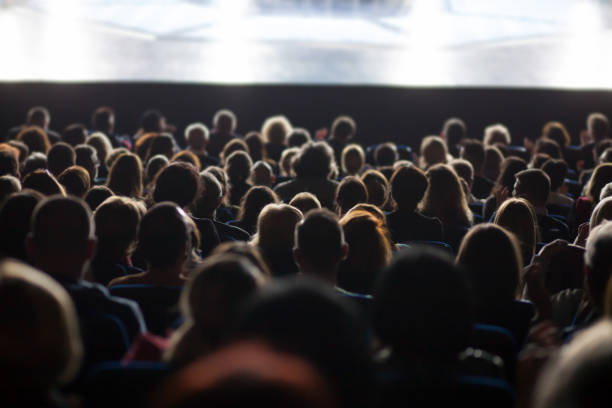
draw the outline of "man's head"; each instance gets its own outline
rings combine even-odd
[[[144,133],[154,132],[157,133],[162,132],[164,128],[164,118],[161,112],[157,110],[152,109],[146,111],[142,114],[141,121],[141,127]]]
[[[464,140],[467,136],[467,130],[465,122],[459,118],[453,117],[448,119],[444,122],[442,130],[441,135],[446,141],[447,146],[449,147],[449,150],[454,151],[454,147],[460,143],[463,138]]]
[[[393,198],[399,209],[406,211],[414,211],[419,203],[422,199],[428,187],[429,183],[428,178],[422,170],[415,166],[402,166],[395,171],[391,178],[391,193]]]
[[[73,197],[51,196],[41,201],[36,207],[32,215],[30,230],[26,243],[28,252],[35,264],[43,270],[53,275],[64,276],[77,279],[81,277],[86,262],[92,258],[95,252],[96,244],[92,215],[87,205],[80,199]]]
[[[328,210],[321,209],[310,211],[300,223],[296,226],[295,235],[294,257],[299,268],[302,273],[313,275],[335,283],[337,267],[341,261],[345,259],[348,253],[348,246],[345,241],[343,230],[339,224],[337,216]]]
[[[530,202],[535,207],[540,207],[545,206],[551,189],[551,182],[549,177],[542,169],[526,169],[515,174],[516,180],[513,195],[518,198],[523,198]]]
[[[57,176],[67,168],[76,164],[76,152],[72,146],[64,142],[60,142],[53,145],[49,151],[47,157],[48,166],[49,170],[53,175]]]
[[[464,141],[461,151],[461,158],[467,160],[472,164],[474,171],[474,175],[479,176],[481,175],[484,169],[485,151],[483,143],[476,139],[470,139]]]
[[[187,143],[190,148],[197,151],[205,149],[208,143],[209,139],[209,130],[204,124],[200,123],[191,123],[185,130],[184,136]]]
[[[79,123],[75,123],[66,127],[62,135],[63,141],[74,147],[81,144],[85,143],[87,139],[87,130],[85,125]]]
[[[595,306],[601,307],[607,283],[610,277],[612,270],[612,222],[606,222],[601,224],[591,231],[586,243],[585,260],[585,285],[588,291],[590,297]]]
[[[192,204],[198,197],[202,189],[200,178],[195,167],[188,163],[182,162],[174,162],[166,167],[158,174],[152,196],[155,202],[171,201],[183,208]]]
[[[356,132],[356,125],[355,121],[350,116],[343,115],[336,118],[333,122],[331,128],[331,137],[336,140],[344,141],[345,142],[353,138]]]
[[[604,114],[600,113],[591,113],[587,118],[587,130],[591,136],[596,142],[601,140],[607,137],[609,128],[609,120]]]
[[[221,204],[223,197],[223,189],[221,184],[217,178],[209,171],[202,171],[199,175],[203,189],[199,197],[197,198],[192,212],[195,217],[202,218],[214,218],[215,211]]]
[[[237,119],[235,114],[231,110],[223,109],[216,112],[213,118],[213,126],[215,131],[223,133],[231,133],[235,131],[237,124]]]
[[[28,111],[26,120],[28,125],[33,126],[37,126],[47,131],[51,119],[49,111],[44,107],[38,106],[32,108]]]
[[[102,132],[107,135],[111,135],[114,131],[115,121],[115,114],[112,108],[108,107],[99,107],[93,112],[92,116],[91,125],[93,130]]]

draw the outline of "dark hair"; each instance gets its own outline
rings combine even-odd
[[[542,137],[552,140],[557,141],[558,145],[564,148],[571,144],[571,139],[569,133],[564,125],[561,122],[551,121],[545,124],[542,130]]]
[[[235,138],[226,143],[219,155],[222,162],[225,163],[231,154],[237,151],[242,151],[248,154],[250,153],[249,148],[245,141],[241,139]]]
[[[520,197],[526,195],[534,206],[545,205],[551,190],[551,182],[549,177],[545,172],[540,169],[528,169],[516,173],[516,178],[518,182],[517,186],[515,189],[515,196]]]
[[[23,167],[21,174],[22,179],[25,179],[26,176],[36,170],[47,170],[47,156],[40,152],[35,152],[30,154],[24,162]]]
[[[262,137],[259,132],[253,131],[245,135],[244,142],[247,144],[250,157],[254,162],[265,159],[265,151],[264,142]]]
[[[306,258],[316,268],[327,268],[340,261],[342,254],[342,247],[345,243],[343,231],[339,224],[337,216],[330,211],[325,209],[310,210],[306,215],[303,220],[298,223],[295,230],[295,245],[299,250],[302,256]]]
[[[136,239],[139,224],[141,217],[140,209],[134,200],[124,197],[113,197],[106,200],[98,206],[94,214],[94,218],[98,240],[98,244],[96,257],[110,261],[116,261],[129,254]]]
[[[23,142],[29,149],[30,153],[37,152],[41,152],[46,154],[50,148],[50,143],[47,135],[43,129],[36,126],[24,127],[17,135],[17,140]]]
[[[41,193],[32,190],[28,190],[11,195],[4,203],[0,209],[0,231],[4,231],[0,236],[0,251],[3,256],[16,258],[25,261],[29,260],[26,250],[25,241],[30,228],[30,220],[35,207],[44,197]]]
[[[475,173],[480,173],[483,169],[485,158],[485,151],[484,144],[480,141],[476,139],[466,139],[462,144],[463,146],[461,154],[461,158],[462,158],[468,161],[472,164]]]
[[[113,123],[112,124],[115,114],[112,108],[108,107],[99,107],[93,112],[91,122],[93,131],[100,131],[106,134],[110,133],[112,131]]]
[[[307,177],[322,178],[327,179],[328,177],[334,169],[335,164],[333,151],[327,143],[323,142],[309,142],[302,146],[298,154],[294,159],[293,164],[294,171],[299,178]]]
[[[147,158],[154,156],[158,154],[162,154],[171,159],[173,155],[174,151],[174,141],[172,135],[166,133],[162,133],[154,137],[151,143]]]
[[[50,121],[50,114],[48,109],[42,106],[36,106],[28,110],[26,118],[26,122],[30,125],[35,124],[34,122],[39,123],[45,121]]]
[[[190,243],[190,225],[186,220],[186,216],[182,209],[178,207],[173,203],[163,202],[155,205],[145,214],[140,223],[138,245],[138,251],[144,258],[151,267],[165,267],[175,264],[180,258],[185,256]]]
[[[10,146],[13,147],[19,151],[19,155],[18,159],[20,163],[23,163],[30,153],[29,147],[24,143],[20,141],[16,140],[10,140],[6,143]]]
[[[273,190],[265,186],[254,186],[248,190],[241,200],[240,211],[238,215],[238,219],[250,225],[256,225],[259,214],[266,205],[279,202],[279,198]]]
[[[407,211],[414,211],[424,196],[429,184],[428,179],[424,172],[415,166],[402,166],[395,170],[391,178],[391,194],[399,209]]]
[[[78,145],[86,143],[87,135],[87,130],[85,125],[78,123],[67,126],[62,135],[63,141],[74,147]]]
[[[18,159],[13,150],[5,149],[0,149],[0,176],[9,175],[19,177],[19,163]]]
[[[246,152],[240,151],[235,151],[226,158],[225,165],[225,171],[231,184],[239,184],[247,181],[251,175],[252,161],[250,157]]]
[[[415,359],[426,360],[430,364],[434,361],[455,361],[456,355],[468,345],[473,314],[472,310],[471,295],[466,279],[447,254],[432,248],[418,247],[401,251],[382,274],[376,287],[373,314],[374,326],[378,335],[383,343],[391,346],[400,359],[410,363]]]
[[[451,117],[445,121],[443,125],[442,132],[445,136],[446,140],[448,146],[455,146],[459,144],[461,140],[467,137],[467,129],[465,123],[462,119],[455,117]]]
[[[213,118],[213,125],[216,131],[227,133],[231,132],[235,129],[237,121],[236,116],[231,110],[223,109],[216,112]]]
[[[562,158],[563,156],[561,149],[559,145],[555,140],[542,138],[536,142],[534,154],[543,153],[548,154],[551,158],[556,159]]]
[[[166,156],[159,154],[161,155],[156,155],[150,158],[147,163],[145,169],[145,178],[147,185],[148,185],[154,181],[159,172],[169,164],[169,160]]]
[[[76,146],[75,150],[76,156],[76,165],[80,166],[87,170],[91,181],[90,185],[95,183],[94,182],[97,177],[99,164],[100,164],[96,150],[92,146],[84,144]]]
[[[339,208],[341,214],[344,214],[355,205],[361,203],[366,203],[368,200],[368,191],[363,181],[357,177],[353,176],[346,176],[339,184],[336,189],[336,202]]]
[[[144,133],[155,132],[161,132],[163,129],[160,127],[163,116],[161,112],[157,110],[152,109],[146,111],[142,114],[140,124],[142,129]]]
[[[192,204],[199,195],[202,188],[201,180],[197,171],[191,164],[183,162],[173,162],[166,167],[156,176],[155,185],[152,195],[154,202],[170,201],[183,208]]]
[[[586,192],[586,196],[590,199],[593,205],[596,205],[599,201],[601,191],[606,184],[612,181],[612,163],[602,163],[595,168],[592,175],[587,184],[585,188]]]
[[[345,115],[336,117],[332,123],[331,130],[331,134],[333,138],[340,140],[346,141],[350,139],[355,135],[356,131],[356,124],[353,118]]]
[[[568,170],[568,165],[564,160],[558,159],[550,159],[542,165],[542,170],[549,176],[551,185],[550,187],[551,191],[555,191],[562,186]]]
[[[103,185],[99,185],[97,186],[93,186],[87,193],[84,198],[85,201],[89,206],[92,212],[96,210],[100,204],[101,204],[108,198],[114,196],[113,192],[107,186]]]
[[[58,176],[58,180],[65,188],[67,193],[80,198],[83,198],[89,189],[90,185],[90,178],[87,170],[80,166],[71,166],[65,170]]]
[[[201,162],[196,154],[188,150],[184,150],[177,153],[171,158],[171,162],[185,162],[190,164],[199,172],[201,169]]]
[[[199,175],[202,186],[202,191],[193,206],[193,216],[200,218],[212,218],[214,212],[220,204],[220,198],[222,197],[223,191],[221,184],[212,172],[207,170],[200,173]]]
[[[527,163],[522,158],[514,157],[508,157],[504,159],[501,165],[500,174],[496,181],[496,185],[495,189],[500,189],[504,187],[508,188],[512,192],[513,187],[515,183],[515,174],[523,170],[527,169]]]
[[[130,153],[126,153],[117,158],[110,169],[107,181],[107,186],[112,190],[114,194],[130,197],[140,197],[142,194],[142,164],[139,157]]]
[[[307,129],[301,128],[294,128],[288,136],[287,141],[288,147],[300,147],[304,144],[311,141],[311,136]]]
[[[57,176],[66,169],[71,166],[75,165],[76,161],[76,152],[72,146],[64,142],[58,142],[51,147],[47,154],[47,160],[49,171],[56,176]]]
[[[398,159],[398,153],[397,148],[395,144],[390,142],[386,142],[378,145],[375,150],[374,155],[376,164],[381,167],[386,166],[392,166]]]
[[[28,188],[39,192],[47,196],[58,194],[64,195],[65,193],[64,189],[54,176],[45,170],[36,170],[26,176],[25,177],[22,183],[22,188],[24,189]]]
[[[591,113],[587,118],[587,128],[591,133],[595,141],[599,141],[607,136],[609,128],[609,120],[604,114],[600,113]]]
[[[365,172],[360,176],[365,185],[368,193],[368,203],[375,205],[382,208],[387,202],[389,194],[389,183],[386,177],[381,171],[370,169]]]
[[[21,191],[21,184],[18,178],[11,175],[2,175],[0,178],[0,206],[6,198],[12,194],[17,193]]]

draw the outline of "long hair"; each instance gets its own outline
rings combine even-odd
[[[127,153],[120,156],[115,162],[111,168],[108,177],[107,186],[117,195],[135,198],[141,197],[143,188],[142,184],[143,174],[142,163],[139,157],[131,153]]]
[[[520,244],[524,262],[529,263],[535,252],[536,244],[539,240],[539,233],[535,211],[531,204],[525,199],[510,198],[502,203],[497,212],[494,221],[495,224],[500,226],[515,234]]]
[[[612,182],[612,163],[602,163],[596,167],[586,187],[586,196],[590,199],[594,207],[599,201],[600,193],[603,188],[607,183]]]
[[[461,185],[459,178],[455,172],[449,165],[439,164],[430,168],[426,173],[429,182],[429,186],[426,191],[423,199],[420,204],[420,210],[427,215],[439,218],[445,226],[452,225],[470,226],[472,223],[472,213],[468,206],[466,197]]]

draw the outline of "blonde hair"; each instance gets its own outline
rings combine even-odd
[[[427,169],[432,166],[439,163],[447,164],[447,147],[442,138],[436,135],[431,135],[424,138],[421,143],[420,150],[420,168]]]
[[[256,246],[269,247],[288,247],[292,248],[294,243],[294,233],[295,227],[303,218],[302,212],[293,206],[285,204],[268,204],[263,209],[259,215],[257,224],[257,231],[252,240],[252,244]]]
[[[510,133],[507,127],[500,123],[497,123],[486,127],[484,133],[484,145],[487,146],[492,145],[496,143],[500,143],[507,146],[511,144],[511,138]]]
[[[287,136],[292,132],[292,126],[290,122],[287,117],[280,115],[276,115],[266,119],[262,126],[261,133],[267,143],[286,144]]]

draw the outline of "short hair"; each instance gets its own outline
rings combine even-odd
[[[18,159],[20,163],[23,163],[30,153],[29,147],[24,143],[20,141],[16,140],[10,140],[6,143],[10,146],[13,147],[18,150],[19,154],[19,155]]]
[[[27,124],[31,125],[35,125],[44,122],[48,122],[51,118],[50,113],[48,109],[42,106],[35,106],[28,110],[26,117]]]
[[[293,197],[288,204],[300,210],[304,214],[311,210],[321,208],[321,204],[318,198],[313,194],[309,192],[300,192]]]
[[[612,182],[608,182],[601,190],[599,199],[600,201],[603,200],[604,198],[611,197],[612,195]]]
[[[209,166],[205,171],[215,177],[219,183],[221,188],[221,192],[222,196],[225,196],[228,188],[228,178],[226,173],[224,169],[220,167],[216,166]]]
[[[604,222],[591,231],[586,243],[586,250],[584,255],[585,263],[590,269],[588,276],[588,288],[592,298],[595,303],[601,302],[606,289],[607,282],[608,282],[612,273],[612,222]]]
[[[12,149],[0,149],[0,176],[7,175],[19,177],[19,162],[14,150]]]
[[[46,170],[48,164],[46,155],[40,152],[34,152],[28,156],[24,162],[23,167],[21,173],[22,181],[29,174],[36,170]]]
[[[188,145],[194,149],[203,149],[208,142],[209,138],[209,129],[203,124],[199,122],[195,123],[192,123],[186,127],[184,134],[185,139]]]
[[[40,152],[46,154],[50,148],[50,143],[47,135],[43,129],[37,126],[31,126],[27,127],[24,127],[18,134],[16,138],[19,141],[23,142],[29,149],[30,153],[36,152]]]
[[[588,115],[587,120],[587,128],[589,132],[593,137],[595,141],[599,141],[602,139],[606,138],[609,130],[609,120],[605,114],[596,112]]]
[[[273,190],[266,186],[254,186],[249,189],[242,198],[240,205],[240,210],[238,216],[238,220],[255,225],[257,222],[258,216],[266,205],[274,203],[275,204],[279,202],[279,198]]]
[[[295,232],[295,246],[300,252],[303,257],[316,268],[327,268],[339,262],[342,256],[342,248],[345,243],[344,234],[336,215],[327,209],[311,210],[296,227]]]
[[[47,154],[47,160],[49,171],[56,176],[57,176],[66,169],[71,166],[75,165],[76,161],[76,152],[72,146],[64,142],[58,142],[51,147]]]
[[[415,357],[443,361],[455,361],[457,353],[467,347],[472,327],[473,309],[469,287],[464,275],[447,254],[433,248],[418,247],[401,251],[381,275],[375,291],[373,313],[374,326],[379,337],[385,345],[390,345],[400,359],[409,360]],[[418,309],[423,313],[414,313]]]
[[[80,166],[71,166],[65,170],[58,176],[58,180],[64,187],[67,193],[80,198],[83,198],[89,189],[90,185],[90,177],[86,169]]]
[[[94,235],[95,228],[91,212],[84,201],[75,197],[52,196],[44,199],[37,204],[31,218],[30,236],[37,244],[39,250],[51,254],[72,254],[77,248],[83,248]]]
[[[163,202],[154,205],[141,219],[138,237],[138,251],[146,261],[150,267],[165,267],[173,265],[182,257],[185,257],[190,246],[191,242],[191,224],[187,221],[187,216],[182,209],[173,203],[167,202]]]
[[[230,133],[234,131],[237,125],[237,119],[235,114],[231,111],[227,109],[221,109],[214,114],[213,121],[213,125],[215,130],[226,133]]]
[[[241,259],[247,260],[257,268],[262,273],[265,278],[271,278],[271,272],[262,255],[258,248],[245,241],[227,241],[229,242],[224,242],[215,247],[211,254],[212,255],[221,255],[226,254],[235,256]]]
[[[187,150],[182,150],[174,155],[169,162],[185,162],[192,165],[198,172],[201,170],[201,163],[197,155],[191,151]]]
[[[329,176],[335,168],[335,162],[332,148],[326,143],[326,142],[321,141],[317,142],[310,142],[303,145],[298,154],[294,159],[293,164],[294,171],[298,177],[328,178]]]
[[[45,170],[36,170],[26,175],[22,183],[22,188],[24,189],[28,188],[39,192],[46,196],[57,195],[55,194],[65,195],[65,190],[52,174]]]
[[[109,132],[112,130],[112,126],[115,115],[114,110],[110,107],[106,106],[102,106],[95,109],[92,115],[91,121],[92,129],[96,131]]]
[[[87,129],[85,125],[79,123],[75,123],[67,126],[64,131],[62,135],[62,140],[72,146],[75,147],[80,144],[85,144],[87,137]]]
[[[607,147],[599,157],[599,162],[602,163],[611,163],[612,161],[612,147]]]
[[[391,195],[398,207],[410,211],[414,211],[419,203],[423,198],[429,184],[428,179],[423,170],[415,166],[403,166],[395,170],[391,178]]]
[[[591,177],[585,188],[586,190],[586,195],[591,201],[594,205],[598,202],[601,190],[607,183],[612,182],[612,163],[602,163],[595,168]]]
[[[138,197],[142,196],[142,163],[140,159],[137,155],[130,153],[126,153],[119,156],[115,161],[110,169],[106,185],[112,190],[114,194],[130,197]]]
[[[249,147],[243,139],[234,138],[225,144],[219,155],[222,163],[226,162],[229,156],[233,153],[237,151],[242,151],[248,154],[250,153]]]
[[[50,277],[22,263],[11,260],[6,260],[0,263],[0,329],[3,334],[0,340],[0,346],[4,386],[8,386],[11,393],[24,392],[46,392],[50,389],[69,383],[78,372],[83,354],[83,347],[80,336],[77,314],[72,301],[65,289]],[[19,400],[28,400],[27,396],[19,395]]]
[[[543,164],[542,169],[545,173],[549,176],[551,185],[551,191],[555,191],[563,185],[566,176],[568,171],[568,165],[564,160],[560,159],[550,159]]]
[[[472,164],[468,161],[464,159],[454,159],[449,163],[453,168],[459,177],[463,179],[469,184],[473,183],[474,177],[474,170]]]
[[[137,237],[138,227],[142,216],[145,211],[143,206],[134,200],[126,197],[111,196],[98,206],[93,215],[95,223],[98,240],[97,252],[96,256],[113,260],[127,255],[134,249],[134,245]]]
[[[461,244],[455,261],[465,269],[476,299],[481,306],[491,305],[514,300],[518,296],[520,277],[523,265],[520,247],[515,236],[496,224],[484,223],[476,226],[468,231]]]
[[[483,171],[485,156],[485,151],[484,144],[480,141],[476,139],[466,139],[462,145],[461,158],[465,159],[471,163],[474,169],[475,173],[479,173]]]
[[[252,165],[251,172],[251,182],[255,185],[264,185],[269,186],[274,183],[274,172],[271,165],[265,161],[259,160]]]
[[[266,156],[265,148],[263,139],[259,132],[255,131],[251,131],[245,135],[244,140],[248,148],[249,155],[250,155],[253,161],[258,161],[265,160]]]
[[[534,154],[543,153],[548,154],[551,158],[558,159],[563,157],[562,151],[560,146],[555,140],[542,138],[537,141],[535,147]]]
[[[487,146],[485,149],[485,158],[484,162],[483,169],[484,176],[491,180],[495,180],[499,176],[501,165],[504,159],[503,154],[497,146],[496,144],[492,146]]]
[[[425,169],[433,165],[440,163],[447,163],[447,147],[442,138],[435,135],[431,135],[424,138],[423,139],[420,146],[421,162],[421,167]]]
[[[287,137],[287,143],[289,147],[300,147],[304,144],[312,140],[310,133],[307,129],[301,128],[293,128]]]
[[[455,117],[451,117],[445,121],[442,128],[442,132],[446,138],[448,146],[455,146],[459,144],[461,140],[467,138],[467,128],[465,123],[462,119]]]
[[[145,178],[147,184],[148,184],[154,181],[159,172],[169,164],[169,161],[167,157],[161,154],[157,154],[159,155],[152,156],[147,162],[144,173]]]
[[[516,157],[511,156],[504,159],[501,165],[500,174],[496,182],[496,188],[500,188],[507,187],[511,193],[516,179],[515,174],[521,171],[527,169],[527,163],[522,158]]]
[[[21,184],[18,178],[11,175],[2,175],[0,178],[0,206],[4,201],[10,194],[17,193],[21,191]]]
[[[269,143],[282,144],[286,144],[287,136],[292,132],[292,126],[290,122],[287,117],[281,115],[278,115],[267,118],[264,122],[261,129],[261,133],[265,141]]]
[[[284,149],[282,153],[279,161],[279,165],[281,172],[288,176],[293,176],[294,170],[293,166],[295,160],[300,153],[301,148],[295,147]]]
[[[92,187],[87,193],[84,198],[85,202],[89,205],[89,207],[92,212],[96,210],[100,204],[104,202],[108,198],[114,196],[113,192],[107,186],[103,185],[98,185]]]
[[[528,198],[534,206],[545,205],[551,190],[551,184],[550,177],[545,172],[540,169],[528,169],[518,172],[515,176],[518,183],[515,189],[515,195],[518,197],[523,197]]]
[[[606,198],[602,198],[599,202],[594,208],[591,214],[589,226],[589,230],[592,231],[596,227],[601,224],[605,221],[612,220],[612,197],[608,197]]]
[[[30,228],[30,220],[35,207],[44,197],[41,193],[33,190],[28,190],[10,195],[4,202],[0,208],[0,230],[4,232],[0,236],[0,254],[5,257],[10,257],[22,260],[28,262],[30,260],[26,250],[25,242]]]
[[[166,155],[169,159],[173,156],[174,152],[174,139],[172,135],[168,133],[161,133],[152,139],[148,153],[147,158],[158,154],[162,154]]]
[[[381,167],[388,166],[392,166],[398,160],[399,156],[396,145],[391,142],[387,142],[378,145],[374,152],[374,156],[377,166]]]
[[[163,115],[159,110],[151,109],[146,111],[142,114],[140,123],[141,127],[145,133],[152,132],[160,132],[163,130],[160,125],[163,117]]]
[[[86,140],[86,144],[92,146],[96,150],[97,156],[101,163],[105,165],[108,157],[113,149],[110,141],[106,135],[100,132],[97,132],[90,135]]]
[[[75,164],[84,168],[88,172],[90,179],[90,185],[94,183],[97,177],[98,173],[98,169],[100,162],[96,150],[91,146],[86,144],[76,145],[75,151],[76,157]]]
[[[296,208],[286,204],[268,204],[263,208],[258,217],[257,226],[257,233],[254,237],[252,243],[257,246],[265,248],[272,248],[276,247],[287,248],[292,248],[294,244],[294,235],[295,227],[303,218],[301,211]]]
[[[353,176],[347,176],[339,183],[336,189],[336,202],[339,208],[341,214],[344,214],[355,205],[361,203],[366,203],[368,200],[368,191],[363,181],[357,177]]]
[[[542,130],[542,137],[553,140],[559,144],[563,149],[571,144],[571,139],[569,133],[567,129],[561,122],[553,121],[548,121],[544,126]]]
[[[199,174],[202,186],[203,186],[202,191],[196,200],[193,206],[193,215],[200,218],[211,218],[214,212],[217,208],[223,195],[223,187],[213,173],[206,170]]]
[[[483,141],[486,146],[495,144],[496,143],[500,143],[507,146],[512,144],[510,133],[507,127],[502,124],[498,123],[486,127],[484,133],[484,139]]]
[[[330,132],[332,137],[339,140],[347,141],[354,137],[356,130],[356,123],[354,119],[349,116],[345,115],[337,116],[332,123]]]
[[[156,176],[155,185],[152,194],[154,202],[170,201],[176,204],[182,208],[184,208],[192,204],[199,195],[202,188],[201,180],[195,167],[188,163],[182,162],[173,162],[166,167]]]
[[[344,173],[351,175],[355,175],[359,173],[365,164],[365,154],[363,149],[360,145],[356,144],[349,144],[343,148],[341,155],[341,166]]]

